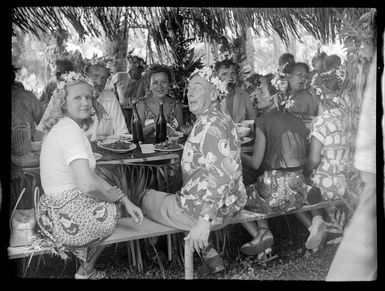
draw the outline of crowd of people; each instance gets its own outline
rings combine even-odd
[[[307,64],[296,61],[294,55],[286,53],[279,58],[276,72],[256,76],[252,90],[239,87],[239,66],[230,53],[211,66],[207,65],[193,72],[188,78],[187,93],[189,109],[196,119],[188,133],[181,160],[183,187],[176,193],[165,193],[152,189],[146,190],[139,205],[134,205],[125,194],[126,189],[119,189],[99,177],[94,170],[96,164],[90,142],[112,135],[123,135],[129,132],[122,108],[135,100],[145,136],[154,134],[156,117],[162,102],[168,127],[179,130],[185,125],[181,103],[168,94],[171,83],[170,69],[164,64],[147,64],[143,59],[129,53],[127,72],[111,72],[108,57],[85,58],[66,54],[63,44],[67,35],[59,34],[57,48],[48,50],[52,75],[39,100],[15,80],[12,89],[12,126],[26,122],[36,127],[31,133],[31,139],[42,142],[40,158],[40,176],[44,192],[39,201],[36,212],[37,222],[45,237],[75,254],[82,262],[74,277],[80,279],[100,279],[106,275],[93,267],[103,248],[96,243],[113,233],[118,218],[122,215],[121,206],[139,224],[145,215],[155,221],[186,231],[192,249],[201,254],[212,274],[224,270],[223,260],[210,241],[210,224],[215,223],[226,224],[243,209],[266,214],[283,214],[294,209],[323,200],[335,200],[346,194],[347,183],[344,174],[352,157],[344,130],[346,101],[342,85],[344,78],[342,60],[336,55],[317,54],[313,59],[311,72]],[[310,232],[304,247],[317,252],[324,238],[327,224],[333,223],[329,215],[335,208],[295,214]],[[260,255],[273,246],[274,238],[266,219],[242,224],[253,239],[240,247],[240,251],[247,255]],[[241,139],[237,132],[236,123],[252,119],[255,123],[255,136],[252,155],[241,153]],[[246,167],[260,171],[261,175],[248,184],[244,182],[243,174]]]

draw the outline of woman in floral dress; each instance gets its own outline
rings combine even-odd
[[[70,251],[82,261],[74,279],[99,279],[105,277],[104,273],[95,269],[94,264],[104,247],[97,244],[113,233],[120,214],[119,203],[123,205],[128,213],[138,222],[142,221],[143,215],[140,209],[129,201],[126,195],[118,187],[113,187],[94,172],[96,163],[90,143],[83,131],[91,124],[92,99],[95,92],[93,86],[87,83],[86,78],[78,74],[72,73],[62,75],[63,81],[59,82],[52,98],[53,106],[48,119],[44,123],[47,134],[43,141],[40,158],[40,175],[44,193],[41,197],[36,207],[37,222],[44,237],[43,244],[50,246],[64,256],[66,251]]]

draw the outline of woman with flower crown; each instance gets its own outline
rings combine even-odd
[[[143,132],[145,136],[153,136],[155,132],[155,122],[159,113],[159,104],[163,102],[163,108],[168,127],[174,130],[178,130],[183,123],[183,113],[181,105],[174,99],[168,95],[171,79],[171,75],[167,66],[158,64],[153,64],[148,67],[146,74],[146,77],[150,91],[137,105],[137,109],[140,117],[144,125]]]
[[[351,157],[349,146],[345,131],[344,133],[345,122],[348,118],[345,109],[347,104],[341,93],[341,87],[344,76],[343,67],[315,75],[312,80],[312,85],[319,99],[319,114],[312,123],[310,135],[310,150],[307,163],[304,169],[304,175],[312,179],[313,185],[320,188],[323,200],[338,200],[345,192],[347,188],[347,184],[344,173]],[[326,225],[320,213],[312,213],[312,223],[309,228],[310,234],[306,244],[306,248],[311,249],[317,249],[322,241],[323,235],[326,229]]]
[[[272,213],[277,214],[301,207],[306,197],[309,187],[306,185],[302,170],[306,160],[305,146],[306,138],[306,129],[300,118],[286,112],[289,107],[293,106],[292,100],[285,95],[287,84],[272,74],[261,77],[261,86],[255,91],[258,109],[264,109],[265,113],[262,117],[257,118],[256,125],[256,133],[254,148],[252,156],[242,153],[242,164],[257,170],[262,165],[265,171],[258,179],[256,183],[247,187],[248,201],[244,209],[266,214]],[[240,250],[247,255],[254,255],[263,253],[273,245],[273,236],[269,229],[267,219],[256,222],[247,222],[242,224],[254,239],[243,245]]]
[[[99,279],[105,277],[104,273],[95,269],[94,264],[104,247],[96,245],[113,232],[120,214],[120,203],[136,222],[140,223],[143,217],[141,210],[130,201],[120,188],[113,187],[94,172],[96,163],[89,140],[84,134],[84,130],[91,125],[92,101],[96,92],[92,84],[88,84],[88,79],[79,74],[73,72],[62,76],[64,81],[59,84],[52,97],[52,109],[48,118],[43,125],[48,132],[42,143],[40,159],[40,176],[44,193],[40,198],[36,208],[37,222],[44,238],[42,244],[51,247],[62,256],[66,257],[65,252],[71,252],[82,261],[74,279]]]

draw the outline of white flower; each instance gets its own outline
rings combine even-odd
[[[318,87],[316,87],[316,94],[318,95],[322,95],[322,89]]]

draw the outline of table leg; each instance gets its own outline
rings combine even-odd
[[[184,253],[185,259],[185,279],[191,280],[192,278],[193,280],[193,253],[190,247],[189,240],[185,240],[185,255]]]

